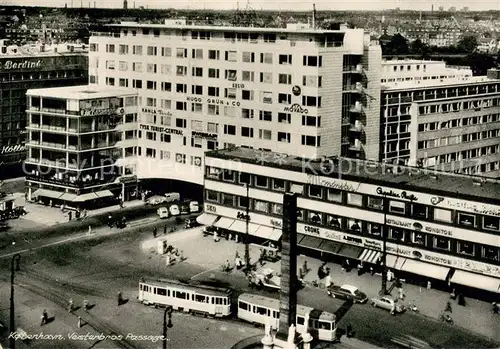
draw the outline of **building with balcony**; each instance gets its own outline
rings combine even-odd
[[[137,95],[134,90],[112,87],[85,86],[78,86],[29,90],[27,94],[28,107],[27,112],[27,157],[25,165],[28,200],[53,205],[63,205],[70,208],[81,209],[114,203],[118,197],[125,200],[137,189],[136,180],[126,186],[128,172],[116,162],[126,157],[125,141],[136,133],[135,123],[130,127],[130,121],[137,117]]]
[[[0,179],[24,176],[22,169],[22,162],[25,158],[26,152],[25,146],[26,124],[26,93],[27,89],[63,86],[69,86],[87,83],[88,79],[88,59],[86,49],[80,45],[60,45],[54,46],[38,45],[24,46],[6,45],[6,41],[0,41],[0,175]]]
[[[469,69],[461,67],[446,67],[443,62],[416,61],[387,61],[384,65],[386,80],[382,83],[381,102],[381,160],[385,162],[395,162],[466,174],[473,174],[496,178],[500,178],[500,151],[499,147],[500,127],[500,73],[496,70],[490,70],[487,76],[473,77]]]
[[[203,156],[205,151],[240,146],[265,149],[310,158],[338,155],[360,158],[377,159],[379,155],[380,68],[381,50],[379,45],[360,29],[321,30],[311,28],[303,24],[290,24],[286,28],[225,27],[188,25],[182,20],[174,20],[161,25],[127,22],[108,26],[110,33],[94,33],[90,40],[90,83],[94,85],[128,87],[139,92],[140,108],[138,122],[140,133],[138,158],[142,164],[136,168],[138,178],[161,178],[193,183],[201,186],[203,182]]]
[[[500,182],[496,180],[429,170],[414,167],[396,166],[345,158],[328,158],[313,161],[266,151],[243,148],[235,148],[208,152],[205,156],[205,193],[204,214],[197,219],[200,223],[245,236],[248,218],[248,232],[252,242],[279,241],[281,236],[283,207],[283,193],[292,191],[299,192],[297,238],[299,252],[327,260],[340,261],[348,258],[353,266],[361,261],[379,271],[385,237],[387,255],[386,264],[396,275],[409,281],[431,281],[432,285],[449,289],[449,285],[465,294],[469,292],[477,295],[478,289],[483,291],[494,300],[500,292]],[[249,215],[244,214],[248,205]],[[244,186],[248,182],[248,192]]]

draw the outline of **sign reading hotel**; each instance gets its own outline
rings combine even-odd
[[[213,98],[209,98],[205,99],[201,97],[187,96],[187,101],[195,103],[201,103],[205,102],[209,104],[220,105],[227,106],[238,107],[240,106],[240,102],[239,101],[223,99]]]
[[[163,127],[161,127],[149,125],[140,124],[139,126],[140,130],[143,130],[157,132],[162,133],[179,135],[183,135],[183,131],[181,130]]]
[[[169,111],[166,111],[161,109],[145,108],[142,108],[142,112],[145,113],[157,115],[170,116],[174,115]]]
[[[42,68],[42,60],[38,59],[39,60],[30,60],[16,61],[10,60],[4,61],[1,65],[0,63],[0,68],[5,71],[23,69],[37,69]]]

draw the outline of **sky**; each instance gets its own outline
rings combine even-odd
[[[436,11],[441,5],[446,9],[453,6],[459,9],[463,7],[469,7],[470,10],[487,10],[491,9],[500,10],[500,0],[457,0],[453,1],[447,0],[422,0],[418,1],[412,0],[269,0],[265,1],[261,0],[249,0],[250,7],[256,10],[285,10],[292,9],[300,11],[312,10],[312,4],[315,3],[317,10],[378,10],[389,9],[399,7],[402,9],[419,10],[430,10],[433,4]],[[209,9],[236,9],[238,1],[236,0],[156,0],[128,0],[129,8],[133,7],[134,1],[136,7],[142,6],[150,8]],[[72,2],[73,7],[80,7],[82,1],[84,7],[89,7],[89,3],[93,8],[95,2],[97,7],[119,8],[123,6],[123,0],[4,0],[0,0],[0,5],[10,5],[33,6],[41,5],[55,7],[64,7],[66,2],[69,8]],[[239,5],[241,9],[246,6],[248,0],[240,0]]]

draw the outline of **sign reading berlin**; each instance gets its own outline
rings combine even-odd
[[[11,60],[7,60],[2,64],[0,66],[3,70],[7,70],[26,69],[32,69],[41,68],[42,66],[42,61],[40,60],[32,60],[34,61],[27,60],[16,62]]]

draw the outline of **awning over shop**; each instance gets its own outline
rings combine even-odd
[[[100,198],[109,197],[113,197],[114,195],[111,191],[107,190],[103,190],[101,191],[95,192],[96,195]]]
[[[342,244],[329,240],[323,240],[319,248],[320,249],[328,253],[337,254],[340,249],[342,246]]]
[[[369,249],[365,249],[361,254],[359,258],[361,261],[373,264],[379,263],[378,262],[381,256],[381,252]]]
[[[197,217],[196,220],[199,224],[207,226],[211,226],[215,221],[217,218],[217,216],[215,215],[210,214],[206,213],[203,213],[203,214]]]
[[[230,229],[233,231],[241,233],[246,234],[246,221],[242,220],[237,220],[231,225]],[[252,223],[249,222],[248,227],[248,233],[251,235],[255,235],[255,233],[260,227],[260,225]]]
[[[341,255],[348,258],[357,259],[360,254],[361,254],[363,249],[360,247],[347,244],[343,244],[343,245],[340,249],[337,254]]]
[[[73,201],[77,196],[76,194],[70,193],[65,193],[60,197],[59,198],[60,200],[69,201]]]
[[[393,269],[400,270],[406,259],[406,258],[403,257],[386,254],[386,266],[389,268]]]
[[[226,217],[222,217],[213,225],[219,228],[225,229],[229,229],[229,228],[235,221],[236,220],[232,219]]]
[[[320,245],[323,241],[323,239],[311,236],[305,235],[298,244],[299,245],[303,247],[319,250],[319,247]]]
[[[84,202],[92,200],[98,199],[97,195],[94,193],[87,193],[77,196],[74,200],[73,198],[72,202]]]
[[[410,259],[406,259],[402,265],[401,270],[412,273],[429,277],[440,280],[446,280],[448,274],[450,270],[449,268],[432,264],[422,262]]]
[[[37,197],[44,197],[56,199],[60,198],[63,194],[62,192],[52,191],[54,190],[42,189],[37,189],[32,195],[32,196]]]
[[[500,279],[492,277],[460,270],[455,270],[453,277],[451,278],[451,282],[454,283],[479,289],[485,290],[496,293],[500,293]]]
[[[277,241],[281,238],[282,234],[282,230],[281,229],[273,228],[273,229],[269,237],[269,240],[276,241]]]
[[[265,239],[276,241],[281,237],[281,230],[276,229],[272,227],[265,226],[261,226],[251,235],[254,235],[262,238]]]

